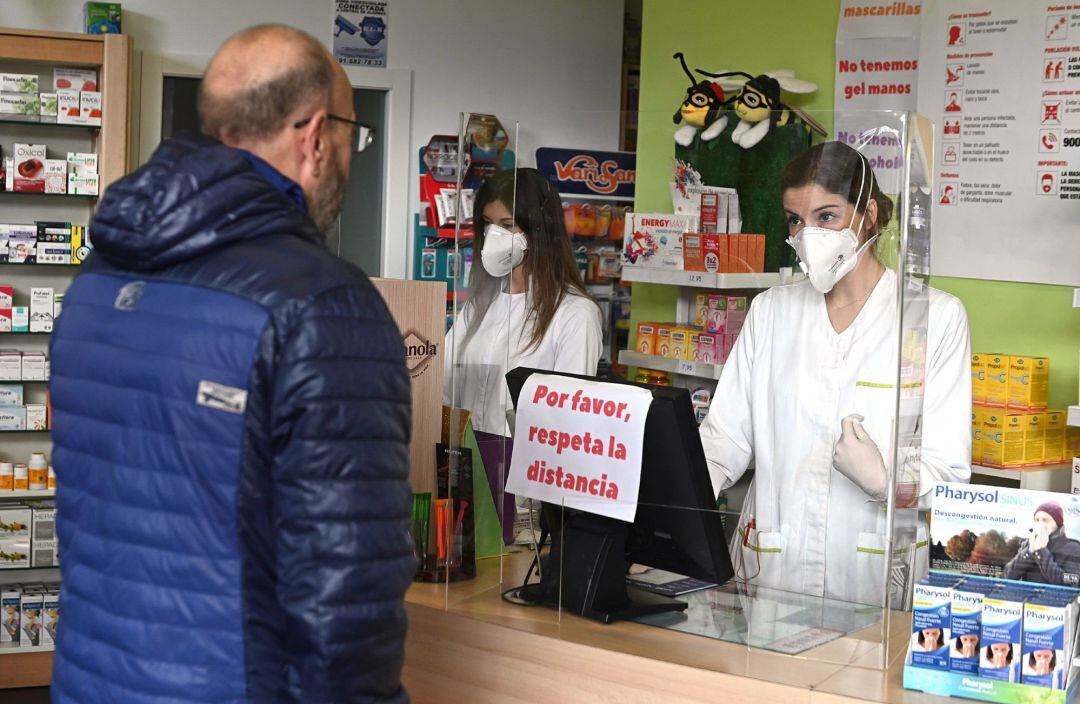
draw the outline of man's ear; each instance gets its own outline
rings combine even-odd
[[[299,148],[304,161],[311,170],[314,177],[318,177],[327,155],[327,144],[324,132],[328,111],[324,108],[320,108],[313,115],[307,124],[302,127],[299,142]]]

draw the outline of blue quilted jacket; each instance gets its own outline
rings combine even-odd
[[[411,391],[399,333],[377,291],[361,271],[329,253],[313,222],[284,194],[259,175],[241,153],[201,136],[165,142],[146,166],[109,188],[90,227],[96,250],[68,291],[52,340],[52,399],[62,580],[61,617],[52,689],[53,702],[406,702],[400,682],[406,626],[403,596],[416,567],[407,531],[412,501],[407,473]]]

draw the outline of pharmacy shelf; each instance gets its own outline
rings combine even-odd
[[[1067,419],[1067,424],[1070,426],[1080,427],[1080,406],[1071,406],[1068,408]]]
[[[0,117],[0,124],[6,124],[22,126],[41,127],[54,128],[60,130],[64,130],[86,132],[99,132],[101,129],[100,125],[79,125],[67,123],[60,123],[54,120],[50,121],[45,121],[37,119],[15,119],[8,117]]]
[[[27,435],[32,434],[41,434],[48,433],[51,431],[48,429],[44,430],[0,430],[0,435],[6,435],[23,434]]]
[[[16,262],[0,261],[0,266],[21,267],[43,267],[66,268],[77,267],[81,264],[63,264],[39,262]]]
[[[35,336],[50,335],[52,332],[22,332],[4,331],[0,331],[0,335]]]
[[[1007,469],[985,466],[976,464],[972,464],[972,474],[976,476],[992,477],[1017,482],[1022,489],[1063,492],[1068,494],[1071,484],[1071,463],[1062,463],[1049,465]]]
[[[643,267],[624,265],[622,269],[622,281],[627,282],[637,282],[722,290],[753,289],[766,289],[775,286],[800,280],[804,275],[787,275],[776,272],[758,273],[735,273],[723,274]]]
[[[652,355],[643,354],[632,350],[621,350],[618,359],[620,364],[630,366],[639,367],[681,375],[714,380],[719,379],[723,365],[673,359]]]
[[[53,652],[56,645],[22,646],[11,644],[4,644],[0,646],[0,656],[7,655],[11,655],[26,654],[44,652]]]
[[[30,490],[8,491],[0,490],[0,501],[11,500],[46,499],[55,498],[56,492],[55,488],[46,490]]]
[[[0,197],[13,198],[11,199],[24,198],[68,198],[92,201],[97,199],[98,195],[89,195],[68,193],[60,194],[53,194],[34,192],[21,192],[0,190]]]

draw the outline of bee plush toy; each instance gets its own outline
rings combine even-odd
[[[744,148],[748,149],[759,143],[774,125],[785,125],[793,120],[793,109],[781,102],[781,90],[802,94],[812,93],[817,90],[817,84],[795,78],[793,70],[775,70],[755,77],[743,72],[732,72],[713,74],[697,70],[702,75],[724,79],[721,83],[721,89],[733,90],[741,84],[741,90],[733,100],[734,110],[740,121],[732,133],[732,141]]]
[[[672,57],[679,60],[683,70],[690,79],[690,86],[686,91],[686,96],[673,118],[674,124],[686,123],[675,132],[675,141],[682,146],[689,146],[698,130],[704,130],[701,135],[702,141],[709,141],[720,135],[728,123],[728,119],[724,112],[731,100],[725,100],[724,90],[719,83],[706,80],[697,81],[685,62],[683,52],[677,52]],[[708,74],[717,77],[729,74]]]

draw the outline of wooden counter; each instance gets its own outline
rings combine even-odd
[[[904,690],[900,684],[903,658],[909,633],[905,616],[899,615],[892,638],[895,657],[886,672],[871,668],[879,651],[875,640],[879,629],[842,638],[798,656],[785,656],[708,638],[627,622],[606,625],[541,607],[518,607],[502,601],[501,592],[519,583],[531,554],[521,552],[503,559],[480,560],[477,580],[449,585],[414,584],[406,597],[410,621],[404,682],[416,704],[451,702],[488,703],[524,702],[551,703],[621,702],[675,703],[690,702],[829,704],[867,701],[894,704],[955,704],[955,700]]]

